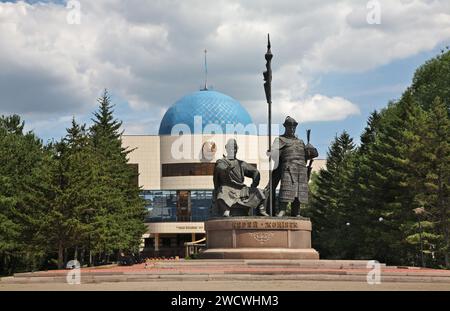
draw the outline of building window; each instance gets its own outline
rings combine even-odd
[[[214,172],[215,163],[179,163],[175,164],[162,164],[162,177],[169,177],[190,176],[212,176]],[[249,164],[251,165],[257,168],[257,164]]]
[[[146,206],[148,213],[145,220],[148,222],[176,222],[177,198],[177,191],[143,191],[141,195],[146,201]]]
[[[190,191],[177,191],[177,221],[182,222],[187,222],[191,221],[191,208]]]
[[[208,219],[212,200],[212,190],[196,190],[194,191],[142,191],[141,195],[146,201],[146,206],[148,213],[145,219],[146,222],[163,222],[204,221]]]
[[[189,176],[208,176],[208,175],[212,176],[214,171],[215,163],[181,163],[179,164],[162,164],[162,177],[166,177]]]
[[[212,190],[203,190],[201,191],[191,191],[192,216],[192,221],[204,221],[208,219],[210,214],[210,209],[212,201]]]

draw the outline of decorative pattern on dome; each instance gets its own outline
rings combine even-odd
[[[190,129],[191,133],[201,134],[207,124],[215,124],[221,126],[222,133],[233,134],[228,132],[226,126],[228,124],[236,125],[241,124],[244,126],[252,124],[252,119],[246,110],[239,102],[224,94],[214,91],[205,90],[192,93],[182,98],[169,108],[162,119],[159,131],[159,135],[170,135],[173,127],[178,124],[186,124]],[[198,126],[194,130],[194,116],[202,117],[202,127]]]

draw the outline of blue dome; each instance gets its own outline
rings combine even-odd
[[[172,129],[175,125],[185,124],[190,128],[191,134],[201,134],[207,124],[214,124],[219,125],[222,129],[222,133],[233,134],[228,132],[226,126],[228,124],[237,125],[241,123],[244,127],[253,123],[249,114],[243,106],[236,100],[226,95],[219,92],[206,90],[192,93],[182,98],[169,108],[162,119],[159,131],[159,135],[171,135]],[[199,115],[202,119],[201,129],[199,124],[194,128],[194,117]]]

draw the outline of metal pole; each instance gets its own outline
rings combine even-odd
[[[272,76],[271,61],[273,57],[271,50],[270,36],[268,33],[268,40],[267,51],[265,55],[267,71],[264,72],[264,82],[265,80],[264,86],[266,98],[268,105],[268,142],[269,164],[269,202],[270,216],[273,216],[273,201],[272,197],[273,195],[272,191],[273,186],[272,175],[272,153],[271,155],[272,150],[271,146],[272,142],[271,131],[271,106],[272,102],[271,95],[271,88]]]

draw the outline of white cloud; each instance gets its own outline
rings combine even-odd
[[[297,119],[301,122],[318,121],[335,121],[342,120],[350,116],[359,114],[360,112],[358,106],[341,97],[329,97],[318,94],[303,100],[296,104],[295,102],[286,103],[285,108],[283,110],[285,115],[291,111],[298,115]],[[296,111],[300,111],[302,113],[296,113]]]
[[[282,124],[286,116],[290,116],[302,123],[306,122],[321,121],[340,121],[352,116],[361,114],[358,106],[351,102],[341,97],[329,97],[318,94],[297,100],[291,98],[288,91],[276,102],[272,106],[273,115],[272,119],[274,124]],[[257,120],[261,120],[266,123],[267,113],[266,109],[260,109],[264,106],[260,103],[253,103],[252,115],[256,116]]]
[[[42,118],[46,115],[58,116],[90,113],[96,105],[95,99],[104,87],[108,88],[118,97],[129,102],[132,109],[149,113],[156,119],[160,118],[167,107],[181,96],[199,88],[203,82],[202,52],[205,47],[209,50],[210,80],[217,90],[222,91],[245,103],[257,122],[265,121],[265,110],[259,108],[265,101],[262,86],[266,33],[271,32],[274,55],[274,101],[279,105],[276,113],[285,114],[302,109],[304,121],[323,120],[340,120],[359,112],[358,107],[344,98],[346,94],[333,94],[341,97],[329,97],[325,94],[312,94],[311,85],[317,84],[318,74],[329,72],[353,72],[366,70],[431,49],[450,38],[450,3],[445,0],[382,1],[382,25],[368,25],[365,21],[367,12],[366,1],[354,0],[328,1],[309,0],[305,1],[291,0],[270,1],[266,0],[236,1],[226,0],[214,1],[86,0],[81,2],[81,25],[70,25],[65,21],[68,11],[61,5],[52,4],[0,3],[0,113],[19,113]]]
[[[371,25],[366,22],[367,10],[365,1],[348,1],[353,6],[345,6],[342,10],[336,23],[334,32],[324,37],[313,46],[302,60],[302,64],[309,70],[316,72],[338,71],[343,72],[360,72],[386,64],[394,60],[403,58],[433,49],[439,43],[450,39],[450,2],[442,0],[412,0],[398,1],[380,0],[381,10],[381,25]]]

